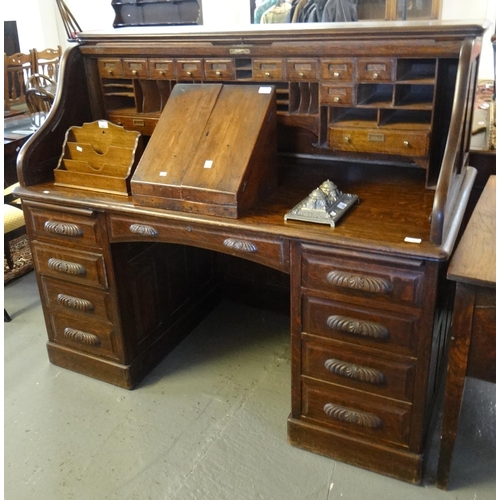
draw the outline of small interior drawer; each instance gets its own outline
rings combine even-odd
[[[176,72],[178,80],[197,80],[202,79],[204,75],[203,68],[203,61],[200,59],[177,59],[176,62]]]
[[[322,79],[326,80],[345,81],[352,81],[353,75],[353,70],[354,64],[352,59],[321,59],[321,75]]]
[[[320,89],[320,96],[321,104],[336,105],[349,105],[353,104],[353,96],[352,87],[348,86],[342,86],[326,83],[322,83]]]
[[[124,76],[133,78],[137,77],[148,78],[148,63],[147,59],[132,59],[124,58],[122,61],[122,67]]]
[[[361,58],[357,60],[357,81],[393,81],[393,60],[389,58]]]
[[[262,80],[267,81],[280,80],[284,79],[284,61],[281,59],[253,59],[253,80]]]
[[[142,116],[132,116],[120,115],[112,113],[108,113],[108,120],[117,125],[123,126],[127,130],[134,130],[146,135],[150,136],[153,132],[158,122],[158,118],[154,118]]]
[[[103,255],[94,253],[79,251],[81,252],[72,251],[63,247],[41,244],[37,242],[32,242],[32,249],[34,261],[39,273],[42,275],[86,285],[93,286],[103,289],[107,289],[108,285]]]
[[[286,65],[287,79],[293,81],[316,81],[318,76],[318,63],[316,59],[288,59]]]
[[[206,59],[204,63],[205,71],[205,75],[206,79],[217,80],[235,80],[235,70],[234,61],[231,59]]]
[[[359,390],[408,402],[412,401],[415,370],[415,362],[411,359],[398,361],[383,356],[381,350],[377,353],[371,353],[337,342],[322,341],[312,336],[303,334],[302,351],[302,371],[303,375]]]
[[[153,58],[148,60],[149,72],[151,79],[175,79],[175,67],[173,59],[159,59]]]
[[[394,443],[404,446],[408,446],[412,405],[337,386],[333,390],[325,384],[304,378],[302,382],[302,418],[316,422],[349,435],[358,435],[373,440]]]
[[[123,73],[122,60],[119,58],[98,58],[98,67],[99,73],[101,77],[106,78],[123,77]]]

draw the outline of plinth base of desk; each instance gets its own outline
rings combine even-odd
[[[294,446],[343,462],[404,481],[416,484],[420,483],[422,478],[422,470],[423,456],[406,451],[387,447],[355,438],[351,436],[341,435],[331,430],[289,417],[288,422],[288,442]]]

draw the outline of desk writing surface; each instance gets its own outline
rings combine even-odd
[[[209,227],[233,230],[254,230],[293,239],[307,240],[324,244],[335,244],[384,253],[388,252],[425,259],[442,260],[446,258],[442,247],[437,247],[429,241],[429,216],[432,210],[434,191],[425,188],[425,172],[417,168],[401,169],[389,167],[375,169],[371,166],[329,162],[325,165],[314,161],[292,166],[292,160],[284,158],[282,166],[279,185],[273,194],[237,219],[192,214],[176,211],[139,207],[133,204],[131,197],[120,197],[99,193],[81,192],[75,189],[61,187],[48,183],[21,189],[25,198],[37,199],[42,193],[47,202],[60,203],[140,215],[145,215],[182,222],[199,223]],[[358,195],[361,200],[341,220],[336,228],[318,224],[295,221],[284,221],[284,215],[314,189],[327,179],[334,181],[341,191]],[[421,238],[421,243],[408,243],[404,241],[405,237]]]
[[[462,238],[451,261],[448,272],[448,278],[455,281],[492,287],[496,286],[496,196],[496,176],[490,176],[472,215]]]

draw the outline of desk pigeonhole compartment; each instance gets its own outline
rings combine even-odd
[[[134,131],[128,131],[121,127],[105,120],[99,120],[91,123],[84,123],[81,127],[77,126],[70,127],[66,133],[62,154],[57,167],[54,171],[56,185],[116,194],[126,195],[130,194],[130,178],[142,151],[141,133]]]
[[[275,188],[277,181],[276,111],[275,90],[273,86],[208,84],[176,84],[134,174],[131,181],[133,200],[137,205],[232,218],[237,218],[260,198],[268,194]]]

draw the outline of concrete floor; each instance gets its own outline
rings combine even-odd
[[[5,500],[165,499],[170,500],[340,500],[495,499],[495,385],[468,379],[449,490],[444,492],[434,486],[438,435],[435,430],[423,486],[410,485],[295,448],[286,443],[286,424],[290,403],[289,320],[287,316],[226,302],[222,304],[167,358],[133,391],[128,391],[58,368],[48,362],[45,346],[46,333],[33,272],[5,286],[5,306],[14,320],[5,324],[5,374],[4,431]]]

